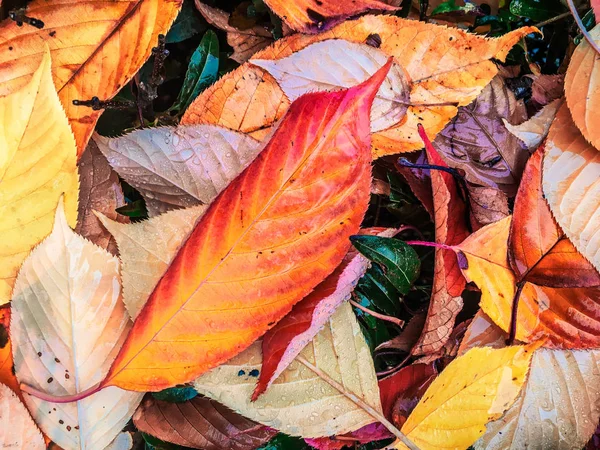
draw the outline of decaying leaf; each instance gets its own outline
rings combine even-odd
[[[365,44],[361,44],[340,39],[331,39],[315,43],[284,58],[274,60],[253,58],[249,62],[260,67],[272,75],[288,98],[292,101],[309,92],[329,91],[333,89],[349,88],[366,80],[387,62],[388,56],[382,51]],[[393,64],[387,77],[382,84],[376,96],[371,109],[371,131],[375,132],[387,129],[399,123],[404,119],[410,99],[410,86],[403,68],[397,64]]]
[[[573,120],[587,141],[600,151],[600,130],[598,126],[597,106],[600,102],[600,85],[597,81],[600,77],[600,63],[595,49],[584,39],[576,48],[571,58],[565,80],[565,92],[568,106]],[[596,44],[600,43],[600,23],[589,32]]]
[[[348,248],[348,237],[357,232],[368,205],[371,174],[369,120],[370,106],[391,65],[391,61],[365,83],[345,91],[307,94],[295,102],[259,157],[219,195],[218,199],[212,203],[157,285],[145,306],[134,322],[133,328],[101,386],[117,386],[138,391],[156,391],[181,383],[187,382],[244,350],[278,321],[340,263]],[[321,245],[314,245],[316,235]]]
[[[195,5],[207,22],[219,29],[227,32],[227,43],[235,50],[230,58],[241,64],[246,61],[257,52],[271,44],[274,40],[272,34],[262,26],[255,25],[247,29],[239,29],[229,24],[229,14],[217,8],[214,8],[203,3],[199,0],[195,0]]]
[[[467,182],[467,188],[469,200],[471,217],[471,226],[475,231],[483,226],[496,222],[510,215],[510,211],[508,203],[508,198],[505,193],[497,188],[477,185]]]
[[[14,92],[30,82],[43,57],[46,48],[50,49],[52,56],[52,71],[53,81],[74,133],[79,155],[84,151],[101,111],[94,111],[89,107],[73,105],[73,100],[89,100],[95,96],[102,100],[109,100],[131,79],[150,55],[159,34],[165,34],[181,7],[182,0],[132,0],[107,2],[100,0],[81,1],[75,0],[34,0],[27,4],[27,14],[44,22],[42,30],[29,26],[21,27],[14,21],[4,20],[0,26],[1,41],[0,46],[0,97]]]
[[[553,215],[556,220],[578,250],[593,264],[596,269],[600,271],[600,152],[586,141],[574,124],[567,106],[563,105],[559,111],[548,135],[543,166],[543,190]]]
[[[534,80],[531,87],[532,93],[531,98],[534,103],[540,106],[544,106],[564,96],[564,83],[565,75],[561,74],[549,75],[543,74],[538,76],[528,75]]]
[[[171,211],[138,223],[126,224],[110,220],[106,216],[98,215],[99,219],[116,240],[122,265],[123,299],[128,312],[133,319],[137,317],[149,296],[175,256],[182,243],[192,230],[198,220],[205,212],[207,208],[204,204],[190,208]]]
[[[6,96],[0,98],[0,194],[0,231],[2,238],[0,245],[0,305],[9,301],[19,267],[33,247],[52,231],[53,216],[60,197],[64,192],[66,216],[69,224],[74,227],[77,219],[78,177],[76,162],[76,147],[74,139],[52,81],[50,54],[46,52],[33,76],[28,77],[28,83]]]
[[[502,418],[488,424],[486,433],[474,446],[476,450],[550,449],[582,449],[594,432],[600,416],[600,350],[582,351],[540,349],[533,356],[527,382],[514,404],[510,407]]]
[[[46,447],[42,435],[23,404],[19,398],[10,388],[3,384],[0,384],[0,448],[4,449],[19,450],[44,450]]]
[[[338,435],[355,430],[376,420],[296,359],[288,367],[255,402],[250,401],[257,379],[262,368],[261,343],[256,341],[243,353],[198,378],[193,385],[202,394],[211,397],[246,417],[291,435],[306,437],[318,437]],[[323,330],[303,349],[300,355],[343,386],[350,393],[356,395],[381,413],[381,407],[377,382],[370,352],[349,303],[342,303]]]
[[[360,278],[364,275],[370,264],[369,260],[351,249],[338,267],[307,296],[293,307],[291,311],[279,322],[264,335],[262,342],[263,364],[256,388],[253,394],[252,401],[256,400],[287,367],[302,350],[326,324],[331,316],[341,303],[348,300]],[[392,236],[398,230],[390,229],[376,234],[380,236]],[[365,234],[370,230],[363,230]]]
[[[128,223],[130,219],[117,213],[116,208],[124,204],[125,200],[118,176],[111,168],[106,159],[99,150],[95,142],[91,140],[78,162],[80,181],[78,215],[77,224],[75,231],[82,236],[113,254],[117,254],[116,242],[101,224],[98,218],[94,215],[94,211],[100,212],[110,219],[123,223]]]
[[[525,143],[526,147],[532,151],[536,149],[546,137],[558,110],[563,102],[561,99],[557,99],[543,107],[541,110],[532,117],[519,125],[510,124],[506,119],[502,119],[505,126],[509,132]]]
[[[118,138],[105,138],[95,134],[94,140],[113,168],[130,184],[142,193],[146,200],[146,204],[151,215],[155,215],[170,209],[210,203],[225,187],[251,163],[263,147],[259,142],[248,136],[221,127],[208,125],[149,128],[137,130]]]
[[[281,0],[265,0],[265,4],[270,8],[287,24],[294,30],[305,33],[314,33],[321,32],[328,29],[342,21],[348,18],[365,12],[370,10],[393,11],[397,9],[380,0],[355,0],[351,2],[340,2],[336,0],[299,0],[292,2]]]
[[[277,41],[271,46],[254,55],[254,59],[275,60],[284,58],[312,44],[330,39],[342,39],[357,43],[365,43],[369,37],[377,37],[381,42],[379,49],[394,60],[405,70],[411,83],[410,104],[405,119],[401,124],[373,135],[373,154],[377,156],[411,151],[422,147],[422,143],[417,131],[417,124],[422,123],[430,137],[434,137],[458,111],[454,105],[465,106],[472,102],[499,71],[490,58],[504,60],[511,47],[523,36],[537,30],[531,27],[517,30],[496,39],[488,39],[458,30],[391,16],[363,16],[355,21],[347,21],[326,32],[316,35],[294,35]],[[223,77],[199,96],[186,112],[182,120],[183,124],[206,123],[217,124],[261,138],[289,106],[289,102],[275,80],[263,70],[251,64],[247,63]]]
[[[53,231],[28,257],[21,268],[16,283],[12,302],[11,335],[16,375],[20,382],[55,396],[73,395],[98,383],[106,373],[132,324],[121,300],[118,259],[76,234],[69,228],[61,202],[58,207]],[[80,401],[61,404],[53,403],[25,394],[25,402],[36,422],[51,439],[66,450],[103,449],[110,444],[130,418],[142,398],[141,394],[112,387]]]
[[[426,312],[419,312],[413,316],[403,329],[399,335],[388,341],[384,342],[377,347],[376,350],[390,349],[394,349],[409,353],[420,338],[427,316]]]
[[[529,368],[533,352],[539,344],[532,344],[528,346],[514,346],[501,349],[483,348],[475,348],[452,361],[432,383],[401,429],[419,448],[429,449],[467,448],[483,435],[489,421],[500,418],[516,399],[525,381]],[[404,444],[398,444],[395,448],[405,449]]]
[[[497,76],[491,82],[470,105],[460,108],[458,113],[434,141],[434,145],[449,166],[464,170],[468,181],[478,185],[494,187],[502,190],[510,197],[514,197],[523,170],[529,154],[524,144],[505,127],[503,119],[512,124],[522,123],[528,117],[523,101],[517,101],[514,95],[505,84],[502,76]]]
[[[259,427],[257,423],[243,417],[214,401],[204,397],[198,396],[184,402],[169,402],[156,399],[151,395],[147,395],[135,413],[133,418],[135,426],[139,431],[150,434],[164,441],[187,447],[208,450],[253,450],[269,441],[277,432],[266,427]]]
[[[435,248],[435,268],[431,299],[425,324],[420,338],[413,348],[411,353],[415,355],[429,355],[437,352],[445,345],[453,330],[456,317],[462,308],[463,303],[461,295],[467,281],[462,274],[455,253],[447,249]],[[435,239],[438,244],[453,245],[461,243],[469,234],[467,222],[466,206],[460,195],[457,183],[451,174],[438,170],[430,170],[434,207]],[[442,159],[425,134],[423,134],[429,164],[443,167],[447,167]]]

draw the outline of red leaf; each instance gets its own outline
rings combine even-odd
[[[430,354],[439,351],[447,341],[452,331],[456,317],[462,306],[462,300],[460,296],[465,286],[466,282],[459,267],[455,253],[445,249],[435,248],[435,269],[432,296],[424,329],[419,340],[411,352],[416,355]],[[466,207],[459,194],[457,183],[451,174],[438,170],[431,170],[431,175],[435,215],[436,243],[455,245],[463,241],[469,234],[467,223]],[[429,163],[433,165],[448,167],[442,159],[425,134],[424,130],[420,125],[419,132],[425,143]]]
[[[379,440],[387,439],[394,436],[381,423],[372,423],[361,428],[353,432],[338,436],[309,439],[305,439],[306,443],[319,450],[338,450],[356,444],[364,444]]]

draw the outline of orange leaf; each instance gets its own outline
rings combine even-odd
[[[576,48],[571,58],[565,79],[564,88],[568,106],[571,112],[573,120],[583,135],[596,149],[600,150],[600,130],[597,125],[598,121],[598,105],[600,105],[600,61],[596,50],[584,39]],[[600,43],[600,25],[596,25],[589,33],[597,44]]]
[[[27,5],[27,15],[43,21],[44,25],[41,30],[27,25],[19,27],[15,21],[5,20],[0,24],[0,62],[0,97],[17,90],[28,82],[39,65],[47,44],[51,52],[53,80],[75,136],[79,156],[83,152],[101,111],[94,111],[89,107],[73,105],[73,100],[88,100],[95,96],[102,100],[110,99],[130,80],[148,58],[159,34],[165,34],[181,7],[182,0],[140,0],[122,1],[34,0]]]
[[[277,322],[340,263],[349,246],[348,237],[357,232],[368,203],[370,182],[369,131],[369,112],[373,98],[391,65],[391,61],[366,82],[356,87],[338,92],[309,94],[295,101],[270,141],[252,164],[222,192],[209,208],[177,255],[138,316],[130,333],[102,386],[119,386],[130,390],[155,391],[191,380],[242,351]]]
[[[379,0],[354,0],[351,2],[336,0],[265,0],[266,5],[281,18],[288,25],[295,30],[304,33],[317,33],[326,30],[350,17],[371,10],[394,11],[398,9],[387,4]]]
[[[456,255],[447,249],[435,248],[435,268],[431,299],[426,322],[420,338],[411,353],[415,355],[431,354],[439,351],[446,343],[454,327],[455,320],[463,305],[461,295],[466,283],[459,267]],[[435,237],[437,243],[449,245],[460,244],[468,235],[466,207],[460,196],[456,181],[451,174],[438,170],[431,170],[431,177],[434,207]],[[445,167],[447,166],[429,140],[427,136],[423,134],[429,164]]]
[[[254,55],[254,59],[272,60],[284,58],[314,43],[335,38],[363,44],[371,37],[381,41],[379,49],[396,60],[406,71],[412,84],[409,107],[405,119],[396,125],[373,135],[373,154],[377,156],[412,151],[421,147],[421,141],[416,130],[417,123],[422,123],[432,139],[457,112],[457,107],[447,102],[463,106],[470,104],[499,71],[490,58],[504,60],[511,47],[523,36],[537,30],[532,27],[516,30],[497,39],[489,39],[455,29],[383,15],[377,16],[368,15],[353,21],[344,22],[328,31],[317,35],[293,35],[277,41],[271,46]],[[250,63],[245,63],[234,71],[226,75],[199,96],[188,109],[182,119],[183,124],[207,123],[220,125],[248,133],[260,139],[289,106],[289,101],[271,75]]]

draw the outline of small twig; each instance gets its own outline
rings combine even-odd
[[[584,36],[588,43],[595,51],[600,56],[600,48],[591,36],[585,27],[578,13],[577,9],[574,4],[573,0],[566,0],[569,7],[570,11],[574,18],[580,30]]]
[[[510,323],[509,336],[506,342],[507,345],[513,345],[516,338],[516,332],[519,301],[525,282],[524,280],[517,283],[517,289],[514,296],[512,305],[511,314],[511,319]]]
[[[456,253],[456,248],[452,246],[435,242],[425,241],[404,241],[406,244],[414,246],[418,246],[433,247],[448,250],[450,250]]]
[[[17,26],[21,27],[25,23],[26,23],[36,28],[41,29],[44,27],[44,23],[42,20],[30,17],[25,14],[26,8],[22,8],[18,9],[12,10],[8,13],[9,18],[15,22],[16,22]]]
[[[429,0],[421,0],[419,1],[420,11],[419,20],[427,22],[427,10],[429,7]]]
[[[350,400],[365,411],[384,426],[395,436],[399,439],[411,450],[419,450],[417,446],[403,433],[397,428],[380,413],[356,395],[347,391],[341,384],[334,380],[314,365],[308,361],[303,356],[299,355],[295,358],[316,374],[323,380],[333,387]]]
[[[563,19],[568,17],[572,15],[571,12],[566,12],[546,20],[538,23],[534,25],[536,28],[540,28],[547,25]]]
[[[350,298],[349,303],[366,313],[374,317],[394,324],[401,328],[404,327],[405,322],[402,320],[394,317],[381,314],[371,310],[361,305],[357,302],[351,299]]]
[[[88,100],[80,100],[76,99],[72,101],[73,105],[80,106],[86,106],[90,107],[95,111],[103,109],[125,110],[135,108],[135,102],[129,100],[125,100],[121,101],[113,100],[104,101],[99,99],[99,98],[95,96]]]

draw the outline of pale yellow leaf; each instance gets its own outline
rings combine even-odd
[[[487,347],[471,349],[451,362],[429,387],[401,429],[404,434],[422,450],[437,449],[466,449],[484,434],[488,422],[499,418],[510,407],[517,397],[525,380],[533,352],[538,344],[532,344],[528,346],[515,346],[498,349]],[[399,444],[394,448],[405,449],[404,444]]]
[[[262,148],[261,144],[249,136],[214,125],[192,125],[194,126],[165,127],[141,129],[117,138],[106,138],[95,134],[94,140],[111,165],[122,178],[142,193],[145,198],[148,209],[152,216],[171,209],[209,203],[238,175],[253,161]]]
[[[579,252],[585,256],[600,271],[600,152],[585,140],[573,122],[567,106],[563,105],[559,111],[549,133],[546,145],[546,152],[543,163],[543,190],[554,217]]]
[[[54,396],[72,395],[91,387],[103,379],[130,329],[131,321],[122,302],[118,259],[75,233],[68,227],[61,201],[56,212],[55,224],[51,234],[33,251],[23,264],[16,282],[11,308],[11,336],[16,376],[19,381]],[[59,404],[47,402],[25,394],[25,402],[32,415],[44,433],[65,450],[101,450],[110,444],[130,418],[141,400],[143,394],[110,387],[77,402]]]
[[[122,265],[123,291],[124,302],[129,313],[134,319],[143,307],[148,297],[176,254],[181,244],[194,227],[195,223],[206,212],[207,206],[201,205],[181,210],[174,210],[138,223],[126,224],[111,220],[104,215],[98,214],[98,218],[116,240]]]
[[[65,194],[65,209],[69,225],[75,227],[77,216],[78,188],[78,174],[76,164],[76,143],[52,81],[50,54],[46,52],[39,67],[25,86],[9,95],[0,98],[0,236],[0,305],[9,301],[19,267],[31,249],[50,233],[57,204],[61,195]]]
[[[15,393],[10,388],[3,384],[0,384],[0,449],[23,450],[44,450],[46,447],[42,435],[33,421],[27,410]]]
[[[476,450],[514,450],[518,449],[537,450],[553,449],[558,450],[580,449],[584,447],[596,429],[600,415],[600,350],[580,351],[540,349],[534,353],[527,382],[518,399],[502,418],[488,424],[486,433],[475,445]]]
[[[290,435],[306,437],[318,437],[336,435],[355,430],[376,420],[296,359],[273,382],[267,391],[254,402],[250,400],[257,381],[255,374],[261,370],[262,356],[260,340],[234,358],[198,378],[194,384],[198,392],[216,400],[244,416]],[[350,305],[344,302],[336,311],[326,325],[302,351],[300,355],[375,409],[381,412],[378,386],[371,355]]]
[[[249,62],[269,72],[277,81],[288,98],[292,101],[308,92],[325,91],[352,87],[365,81],[387,62],[389,55],[380,50],[367,45],[338,39],[330,39],[313,44],[284,58],[275,60],[263,59],[253,59]],[[410,100],[410,88],[406,73],[402,67],[395,62],[380,88],[371,108],[371,131],[375,132],[387,129],[399,123],[405,116]]]

